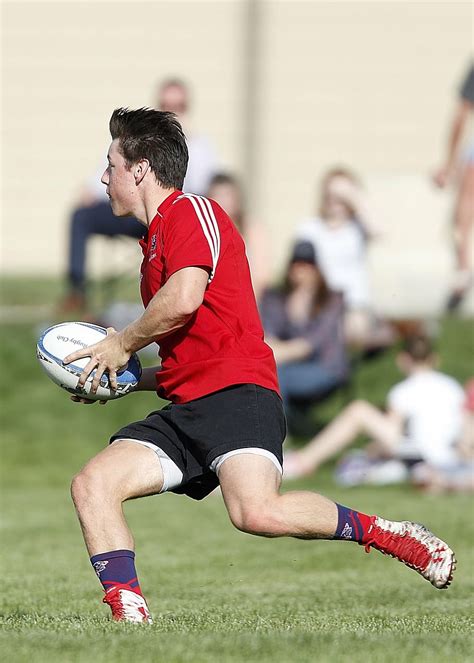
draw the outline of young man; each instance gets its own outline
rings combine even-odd
[[[147,109],[135,110],[117,109],[109,121],[112,140],[103,179],[115,216],[134,215],[148,229],[142,244],[141,294],[145,307],[143,316],[118,333],[111,329],[106,340],[68,356],[65,364],[83,357],[91,357],[79,380],[82,385],[94,370],[92,389],[96,388],[103,374],[108,373],[112,388],[116,383],[116,373],[136,350],[158,341],[162,363],[160,369],[144,369],[140,389],[155,390],[172,403],[113,434],[110,445],[90,461],[72,482],[72,494],[91,561],[105,590],[105,602],[111,606],[113,619],[134,622],[151,621],[147,605],[141,593],[134,564],[133,539],[124,517],[122,503],[126,500],[169,490],[201,500],[219,484],[232,523],[241,531],[271,537],[283,536],[351,540],[396,557],[441,589],[450,585],[455,557],[447,545],[422,526],[409,522],[393,522],[354,511],[312,492],[279,493],[285,424],[272,352],[264,342],[242,240],[226,213],[212,200],[180,192],[186,171],[187,149],[182,129],[173,114]]]
[[[457,463],[456,445],[461,441],[463,408],[465,397],[462,387],[455,379],[435,370],[437,359],[430,341],[426,337],[419,335],[406,338],[403,349],[397,357],[397,366],[407,377],[390,390],[387,397],[387,412],[383,413],[371,403],[359,400],[351,403],[322,431],[300,450],[288,453],[284,460],[285,478],[295,478],[307,475],[318,470],[321,465],[355,442],[360,433],[371,435],[372,441],[368,450],[371,458],[398,459],[411,465],[417,462],[423,462],[440,469]]]

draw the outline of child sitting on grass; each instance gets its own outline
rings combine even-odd
[[[391,389],[387,397],[387,412],[382,412],[367,401],[357,400],[346,407],[327,427],[300,450],[286,453],[284,460],[284,474],[286,478],[296,478],[313,473],[324,463],[355,442],[359,434],[363,433],[371,437],[372,441],[366,448],[367,457],[371,459],[396,459],[411,467],[421,461],[434,468],[447,467],[458,461],[456,446],[461,437],[464,396],[463,389],[455,379],[435,370],[437,359],[429,339],[423,336],[412,336],[405,341],[403,349],[397,357],[397,365],[407,377]]]

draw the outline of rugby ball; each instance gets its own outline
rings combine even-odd
[[[89,361],[89,356],[70,364],[64,365],[63,360],[66,356],[79,349],[88,347],[104,339],[108,333],[105,328],[92,324],[80,322],[64,322],[51,327],[45,330],[38,341],[36,349],[36,355],[43,369],[51,380],[70,393],[75,395],[93,400],[108,400],[120,398],[135,390],[141,377],[141,365],[137,355],[133,354],[126,366],[117,372],[117,390],[110,389],[108,374],[104,374],[101,379],[100,384],[95,394],[90,393],[91,384],[95,371],[91,373],[83,388],[78,387],[78,381],[83,369]]]

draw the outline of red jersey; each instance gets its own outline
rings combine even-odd
[[[228,216],[216,202],[200,196],[174,191],[159,207],[146,236],[141,242],[144,256],[141,269],[141,295],[145,307],[173,273],[183,268],[197,266],[209,269],[210,275],[203,303],[184,326],[159,341],[162,366],[156,376],[158,395],[177,403],[184,403],[236,384],[251,383],[279,392],[275,361],[271,349],[265,342],[254,294],[243,240]]]

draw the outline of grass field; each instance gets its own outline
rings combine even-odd
[[[81,407],[70,402],[66,394],[47,381],[34,358],[35,329],[20,325],[1,328],[2,370],[2,610],[1,659],[8,662],[120,662],[130,661],[176,663],[359,661],[363,662],[472,661],[473,519],[472,499],[467,496],[427,496],[416,493],[409,487],[343,489],[332,484],[330,471],[294,485],[318,490],[348,505],[395,519],[409,518],[425,523],[450,542],[460,562],[453,586],[446,592],[437,591],[413,572],[391,559],[347,543],[257,539],[235,531],[227,520],[220,497],[212,496],[200,503],[172,495],[149,498],[127,504],[126,511],[136,537],[138,572],[156,622],[151,628],[110,623],[107,607],[101,604],[101,588],[91,569],[69,497],[70,478],[90,456],[103,446],[111,432],[156,407],[154,395],[134,395],[105,407]],[[445,321],[440,342],[444,357],[443,369],[464,381],[472,372],[473,338],[471,321]],[[389,353],[363,366],[355,382],[356,395],[382,404],[387,388],[399,378]],[[321,424],[328,420],[342,404],[337,395],[316,412]]]

